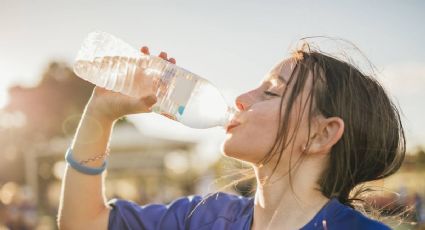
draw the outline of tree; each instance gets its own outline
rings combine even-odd
[[[3,110],[0,111],[0,116],[9,119],[0,126],[0,145],[2,146],[0,156],[0,182],[12,180],[19,182],[23,182],[24,168],[22,163],[25,153],[39,144],[45,143],[55,137],[62,137],[72,135],[77,127],[79,119],[86,103],[90,96],[93,88],[93,85],[77,77],[72,70],[67,64],[59,62],[51,62],[42,76],[40,82],[36,87],[30,88],[26,88],[19,86],[15,86],[9,89],[10,101]],[[25,120],[13,123],[17,119]]]

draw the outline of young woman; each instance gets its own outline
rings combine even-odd
[[[67,153],[68,166],[65,173],[58,223],[61,229],[266,229],[390,229],[383,224],[369,218],[352,208],[356,197],[350,193],[360,183],[384,178],[394,173],[401,165],[405,151],[404,135],[398,111],[378,82],[347,63],[319,52],[303,49],[296,52],[290,57],[277,64],[262,80],[259,86],[237,97],[236,102],[238,113],[227,129],[227,137],[222,146],[222,154],[251,164],[257,178],[255,197],[246,198],[224,193],[217,193],[209,197],[193,196],[180,198],[168,205],[155,204],[140,206],[129,201],[117,200],[107,203],[105,199],[103,171],[104,158],[114,121],[127,114],[149,112],[156,99],[154,95],[145,98],[135,99],[96,87],[86,107],[74,140]],[[159,56],[175,64],[175,59],[170,58],[163,52]],[[142,53],[149,54],[148,47],[142,47]],[[79,161],[85,161],[83,166]]]

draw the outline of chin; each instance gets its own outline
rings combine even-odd
[[[236,145],[232,145],[232,144],[226,141],[224,141],[221,146],[221,153],[222,155],[227,157],[234,158],[234,159],[246,162],[251,163],[255,162],[255,159],[250,159],[256,154],[248,154],[246,150],[238,148],[237,147]]]
[[[221,145],[221,154],[225,156],[239,159],[238,155],[241,155],[236,152],[238,152],[236,147],[235,145],[230,142],[232,141],[225,140]]]
[[[229,156],[230,151],[227,141],[224,141],[221,145],[220,150],[222,155],[227,156]]]

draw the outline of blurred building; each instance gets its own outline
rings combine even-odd
[[[69,137],[70,133],[75,130],[77,119],[80,115],[91,93],[93,86],[75,77],[71,69],[64,63],[52,62],[47,68],[36,87],[25,87],[16,86],[9,89],[10,101],[0,112],[0,158],[0,193],[1,213],[0,226],[4,225],[11,229],[32,229],[39,223],[54,225],[54,217],[42,218],[50,212],[44,209],[45,205],[39,202],[45,200],[40,196],[45,186],[39,178],[51,169],[44,164],[39,165],[39,158],[48,151],[47,147],[57,139]]]
[[[9,90],[10,103],[0,111],[0,170],[0,225],[4,222],[11,226],[32,226],[36,223],[44,223],[48,226],[53,226],[59,202],[61,181],[65,167],[64,154],[73,137],[85,105],[91,94],[93,85],[78,78],[66,64],[54,62],[48,66],[38,86],[31,88],[14,87]],[[108,199],[115,198],[129,199],[139,203],[158,202],[166,203],[179,196],[195,193],[196,188],[196,179],[200,172],[193,168],[197,164],[195,154],[197,143],[188,141],[180,141],[151,137],[138,131],[132,124],[123,119],[116,123],[110,147],[111,151],[107,174],[106,187]],[[8,210],[4,216],[2,210]],[[22,210],[17,212],[11,210]]]
[[[24,162],[24,158],[30,155],[36,154],[41,151],[40,146],[50,141],[50,139],[57,137],[64,137],[68,136],[75,130],[78,119],[82,112],[85,104],[90,96],[93,86],[84,81],[79,79],[73,74],[72,70],[63,63],[52,62],[48,67],[42,77],[38,86],[31,88],[25,88],[18,86],[9,89],[10,99],[8,104],[4,109],[0,110],[0,143],[2,147],[0,157],[0,183],[11,180],[21,183],[25,183],[25,175],[26,171]]]

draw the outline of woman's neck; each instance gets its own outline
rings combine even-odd
[[[325,204],[329,201],[317,188],[317,175],[320,175],[320,167],[314,167],[307,162],[303,162],[291,175],[291,181],[289,175],[281,176],[276,172],[270,179],[266,179],[270,174],[270,170],[264,167],[260,168],[254,168],[257,179],[257,188],[255,196],[252,229],[291,229],[300,228],[309,222]]]

